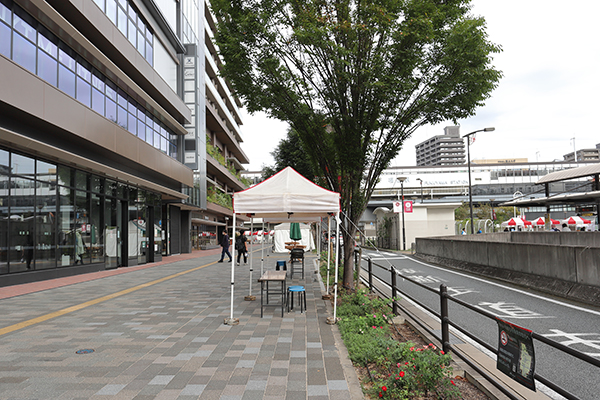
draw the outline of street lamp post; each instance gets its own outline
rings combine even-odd
[[[421,201],[419,202],[423,203],[423,182],[421,178],[417,178],[416,180],[420,182],[421,190]]]
[[[476,133],[481,132],[488,132],[496,130],[493,126],[488,128],[486,128],[474,131],[463,136],[463,138],[467,138],[467,145],[468,167],[469,193],[470,218],[470,223],[471,221],[470,228],[471,234],[474,234],[473,221],[473,217],[472,194],[471,174],[470,161],[470,136]]]
[[[491,214],[492,224],[493,232],[495,232],[495,220],[494,207],[493,203],[495,199],[494,198],[490,198],[491,210]]]
[[[402,234],[403,250],[406,250],[405,232],[404,211],[404,199],[403,186],[403,182],[408,178],[404,177],[397,177],[397,180],[400,181],[401,185],[401,197],[402,217]]]

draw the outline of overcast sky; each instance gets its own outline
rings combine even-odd
[[[593,148],[600,143],[600,129],[594,116],[600,114],[600,39],[596,20],[600,12],[600,2],[596,0],[577,0],[568,3],[556,0],[505,0],[501,1],[473,0],[473,14],[483,16],[487,22],[487,31],[491,41],[502,46],[503,52],[495,56],[494,65],[503,72],[504,76],[490,98],[474,117],[459,121],[462,135],[487,127],[496,127],[495,132],[477,133],[475,142],[470,147],[471,159],[526,158],[530,161],[549,161],[560,159],[574,148]],[[270,165],[274,163],[270,153],[286,135],[287,125],[258,114],[253,116],[243,113],[242,135],[244,139],[243,148],[250,160],[247,170],[260,170],[263,164]],[[406,143],[391,166],[412,166],[416,164],[415,145],[435,135],[443,134],[443,128],[453,124],[449,122],[434,126],[421,127]]]

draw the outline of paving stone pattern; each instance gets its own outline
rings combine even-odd
[[[308,310],[302,314],[299,307],[281,317],[281,308],[268,307],[260,318],[260,285],[256,283],[259,273],[254,273],[253,293],[258,298],[254,301],[243,300],[249,292],[249,272],[247,266],[236,267],[234,307],[234,317],[240,320],[239,325],[231,326],[223,323],[230,313],[230,264],[213,264],[158,283],[153,281],[215,262],[219,257],[214,254],[184,259],[171,256],[158,265],[121,274],[0,300],[0,329],[73,307],[60,315],[0,336],[0,399],[273,399],[349,399],[361,390],[347,383],[333,327],[325,323],[331,307],[321,299],[321,287],[312,268],[312,260],[307,258],[305,279],[295,278],[287,283],[305,285]],[[138,289],[110,298],[101,298],[132,288]],[[94,350],[87,354],[75,354],[82,349]],[[153,283],[145,287],[139,285]]]

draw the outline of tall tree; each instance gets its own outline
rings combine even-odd
[[[382,171],[398,153],[404,141],[420,126],[470,117],[483,104],[497,84],[502,74],[491,65],[491,55],[500,51],[500,47],[488,41],[483,18],[470,15],[470,0],[210,0],[217,19],[216,40],[225,63],[222,74],[232,82],[236,94],[242,98],[250,112],[264,111],[271,117],[285,121],[298,133],[308,153],[331,189],[341,193],[345,243],[352,243],[357,225]],[[344,286],[352,286],[352,246],[344,246]]]

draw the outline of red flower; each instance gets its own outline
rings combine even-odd
[[[453,384],[452,385],[456,386],[455,382],[452,380],[449,381]]]
[[[404,377],[405,376],[405,372],[404,371],[400,371],[399,374],[400,377]]]
[[[383,386],[382,389],[384,392],[387,391],[387,387],[385,386]]]
[[[381,392],[379,392],[379,397],[383,397],[383,393]]]

